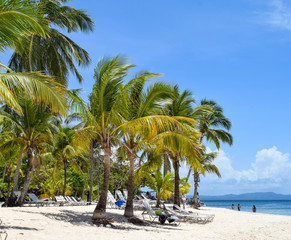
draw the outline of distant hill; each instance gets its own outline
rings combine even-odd
[[[240,194],[238,195],[232,194],[217,196],[205,196],[201,195],[200,198],[201,201],[210,200],[291,200],[291,195],[286,195],[278,194],[271,192],[258,192],[254,193],[250,193]]]

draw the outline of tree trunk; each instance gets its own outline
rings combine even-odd
[[[128,157],[130,162],[129,173],[128,185],[127,189],[128,191],[128,195],[125,209],[124,216],[129,218],[134,216],[133,213],[133,202],[134,184],[134,172],[135,164],[134,166],[135,160],[135,154],[132,149],[132,152],[128,152]]]
[[[186,181],[187,183],[190,177],[190,175],[192,171],[192,167],[190,167],[188,172]]]
[[[167,154],[163,154],[164,160],[164,167],[163,176],[166,177],[164,176],[168,173],[169,169],[169,164],[168,155]]]
[[[199,172],[195,171],[194,172],[193,176],[194,178],[194,208],[198,208],[198,188],[199,176]]]
[[[34,170],[35,164],[35,156],[33,157],[30,149],[28,149],[27,153],[27,157],[28,161],[27,168],[25,176],[25,180],[23,185],[23,189],[22,189],[20,197],[18,201],[17,205],[22,206],[24,200],[27,194],[29,188],[30,182],[32,178]]]
[[[5,179],[6,173],[7,165],[6,163],[3,170],[2,182],[3,184]]]
[[[111,148],[106,143],[101,147],[103,147],[104,157],[104,172],[103,185],[101,195],[97,205],[93,213],[92,220],[104,219],[106,216],[106,212],[107,194],[109,186],[109,182],[110,166]]]
[[[13,183],[12,196],[14,192],[17,191],[18,187],[18,183],[20,171],[22,160],[22,152],[23,154],[22,149],[21,151],[18,158],[17,166],[16,166],[14,178]]]
[[[180,201],[179,184],[180,179],[179,176],[179,158],[180,157],[176,156],[172,159],[174,160],[173,164],[175,176],[175,187],[174,200],[174,204],[178,204],[176,205],[180,206]]]
[[[65,196],[67,181],[67,161],[66,157],[63,157],[64,169],[64,183],[62,195]]]
[[[81,195],[81,201],[83,198],[86,186],[87,180],[87,179],[86,177],[84,184]]]
[[[89,199],[88,199],[90,203],[92,200],[92,193],[93,185],[94,169],[94,160],[93,155],[94,151],[93,144],[93,140],[91,140],[90,145],[90,154],[89,156],[91,168],[90,169],[90,184]]]

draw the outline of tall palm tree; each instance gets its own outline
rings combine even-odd
[[[26,195],[36,166],[41,161],[40,156],[41,151],[47,148],[47,145],[53,145],[53,130],[54,128],[51,121],[53,114],[45,104],[37,105],[29,98],[19,98],[19,103],[22,108],[22,114],[17,114],[19,113],[10,110],[6,111],[1,110],[0,114],[1,118],[11,123],[13,127],[11,131],[15,131],[21,133],[14,136],[16,137],[9,139],[4,143],[9,145],[11,141],[16,142],[20,145],[21,150],[25,155],[27,162],[24,182],[20,197],[18,201],[18,205],[21,206]]]
[[[174,145],[167,151],[172,161],[173,166],[175,175],[175,183],[174,204],[180,205],[180,199],[179,184],[180,180],[179,171],[181,161],[186,160],[191,164],[195,164],[200,167],[199,163],[197,163],[199,154],[199,148],[198,137],[197,132],[195,128],[196,127],[190,119],[193,111],[192,104],[196,101],[192,98],[192,94],[190,91],[186,90],[180,93],[177,84],[173,89],[173,96],[171,102],[165,106],[164,112],[170,116],[175,118],[184,123],[187,127],[189,131],[185,136],[185,134],[181,135],[177,133],[175,137],[176,137],[176,141],[173,142]]]
[[[200,174],[205,175],[205,173],[212,173],[218,176],[219,177],[221,177],[221,175],[217,167],[213,164],[212,163],[217,156],[217,152],[205,153],[206,152],[202,153],[200,158],[200,162],[204,171],[205,172],[201,172],[199,169],[195,168],[194,169],[193,178],[194,176],[194,207],[197,207],[198,201],[198,184],[200,181]]]
[[[38,34],[43,37],[48,36],[44,28],[45,26],[45,21],[41,17],[39,4],[28,0],[17,0],[19,1],[11,0],[0,0],[0,52],[2,52],[6,49],[10,47],[14,47],[19,38],[27,35],[33,33]]]
[[[220,142],[226,143],[231,146],[233,142],[233,136],[228,132],[231,128],[231,121],[224,115],[222,107],[218,105],[215,101],[203,99],[197,107],[193,111],[192,117],[198,121],[198,125],[197,127],[201,135],[199,140],[202,145],[204,138],[209,142],[213,142],[216,146],[219,151],[220,148]],[[191,172],[193,168],[190,168],[187,177],[189,179]]]
[[[17,111],[21,113],[21,108],[16,99],[16,96],[24,93],[30,96],[38,102],[43,101],[50,105],[51,109],[65,114],[65,89],[59,84],[54,81],[51,77],[45,76],[40,73],[31,72],[21,73],[16,73],[2,63],[0,61],[0,70],[8,71],[8,73],[0,73],[0,100],[6,103]],[[22,37],[24,37],[30,34],[38,34],[44,38],[47,37],[46,25],[44,19],[41,18],[40,13],[41,8],[40,8],[39,4],[28,0],[21,0],[17,1],[13,0],[0,0],[0,52],[1,52],[10,47],[15,47],[18,40]]]
[[[127,64],[124,58],[118,56],[111,59],[104,58],[96,65],[94,77],[96,81],[93,87],[93,90],[90,96],[90,108],[93,118],[91,116],[91,123],[94,127],[104,154],[104,175],[102,191],[100,198],[92,217],[93,220],[101,219],[105,217],[107,194],[109,183],[110,161],[112,145],[118,143],[121,137],[125,136],[124,133],[128,133],[128,136],[147,136],[152,137],[156,135],[161,131],[179,129],[178,121],[167,116],[147,116],[134,119],[129,119],[130,111],[130,106],[128,103],[128,97],[129,85],[122,85],[123,81],[128,72],[134,65]]]
[[[89,54],[72,40],[53,27],[55,26],[68,33],[81,31],[84,32],[88,32],[93,30],[94,23],[90,16],[83,10],[78,10],[68,6],[63,6],[64,3],[69,2],[66,0],[39,0],[36,1],[42,10],[42,18],[46,20],[49,37],[45,38],[38,34],[33,34],[20,38],[16,46],[15,51],[10,60],[9,65],[10,68],[18,72],[29,71],[41,71],[48,75],[57,77],[58,82],[67,85],[69,70],[75,75],[79,82],[83,82],[83,78],[76,68],[75,63],[79,66],[85,66],[89,64],[90,60]]]
[[[165,121],[165,116],[157,116],[157,113],[163,108],[161,103],[167,99],[171,96],[171,86],[162,82],[158,82],[152,85],[146,90],[144,89],[145,87],[146,80],[155,77],[159,74],[144,73],[131,80],[126,86],[126,88],[129,88],[128,100],[127,104],[129,109],[129,113],[126,120],[131,121],[152,116],[155,116],[157,121]],[[132,133],[125,131],[123,134],[123,141],[122,143],[127,156],[130,162],[129,174],[128,187],[128,196],[126,204],[124,216],[129,217],[133,217],[133,202],[134,180],[135,161],[137,158],[137,152],[141,151],[141,147],[142,143],[146,141],[148,142],[152,136],[152,134],[142,134]]]

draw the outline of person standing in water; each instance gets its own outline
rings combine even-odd
[[[234,204],[232,204],[232,210],[234,210]]]
[[[238,211],[240,211],[241,207],[241,205],[239,203],[237,207]]]
[[[252,210],[255,214],[256,211],[256,207],[257,206],[253,205]]]

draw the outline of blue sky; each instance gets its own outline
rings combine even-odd
[[[136,71],[143,69],[164,74],[160,79],[179,85],[181,90],[190,89],[198,101],[204,98],[213,99],[223,107],[226,116],[230,118],[233,124],[231,132],[234,138],[233,146],[222,145],[217,163],[221,170],[223,178],[219,180],[211,175],[201,179],[199,194],[215,195],[219,194],[264,191],[273,191],[279,193],[290,193],[291,176],[290,143],[291,130],[290,126],[291,106],[291,2],[284,0],[227,0],[163,1],[129,1],[109,0],[105,1],[85,0],[87,1],[76,0],[69,3],[72,7],[87,9],[96,24],[94,33],[85,34],[70,34],[71,38],[87,50],[91,56],[92,62],[90,66],[80,70],[85,80],[81,87],[72,76],[69,88],[84,88],[84,97],[90,92],[93,84],[93,69],[99,58],[105,55],[113,56],[120,53],[127,55],[131,62],[138,65]],[[8,56],[1,56],[2,61],[7,62]],[[213,145],[208,144],[212,151],[216,150]],[[185,174],[187,170],[181,169],[181,175]]]

